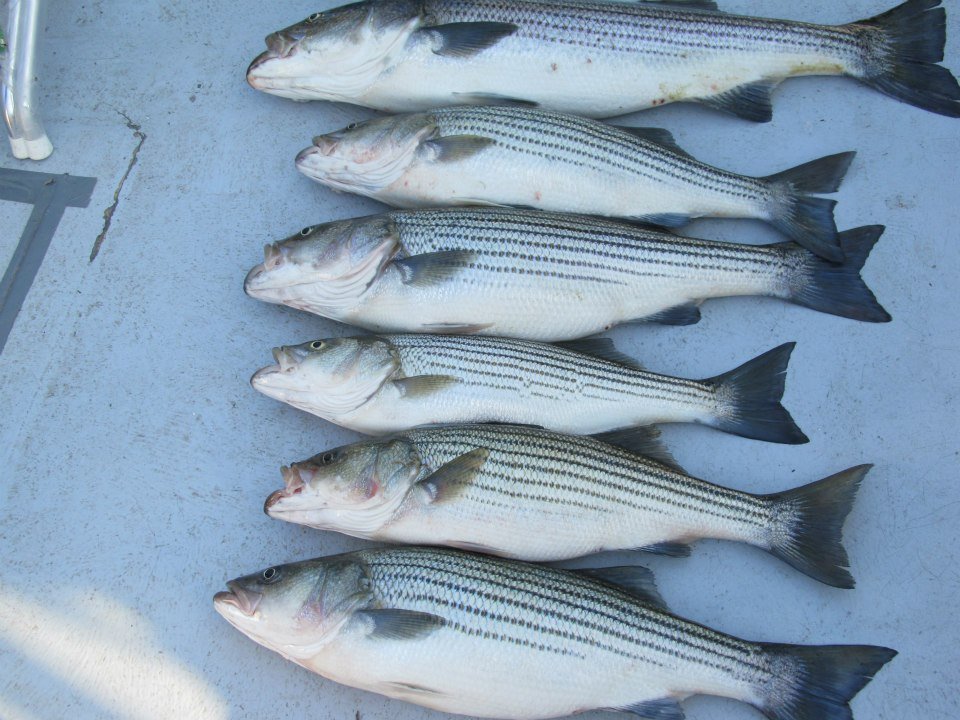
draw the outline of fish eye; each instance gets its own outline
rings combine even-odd
[[[311,14],[307,19],[307,22],[311,23],[315,23],[316,22],[321,18],[322,14],[322,13],[319,12]]]
[[[348,124],[345,129],[348,131],[351,131],[356,129],[359,127],[361,123],[357,122],[356,122]]]
[[[324,341],[319,340],[315,341],[314,341],[310,344],[310,348],[313,350],[319,350],[323,348],[324,346]]]
[[[329,451],[322,455],[321,459],[321,463],[325,465],[331,463],[335,458],[335,452]]]
[[[308,226],[303,228],[300,232],[301,237],[302,236],[307,236],[312,232],[313,228],[312,226]]]
[[[276,568],[272,567],[265,569],[262,573],[262,577],[263,581],[269,583],[275,581],[278,577],[278,572]]]

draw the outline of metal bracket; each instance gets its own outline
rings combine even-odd
[[[21,235],[19,243],[0,282],[0,352],[2,352],[10,332],[39,269],[66,207],[88,207],[96,182],[96,178],[59,175],[0,168],[0,200],[33,204],[33,210]]]

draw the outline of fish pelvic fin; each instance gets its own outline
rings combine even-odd
[[[885,230],[883,226],[876,225],[858,228],[838,234],[839,242],[845,259],[840,263],[831,263],[791,243],[784,244],[785,252],[798,254],[796,262],[788,262],[790,276],[787,280],[788,298],[791,302],[822,312],[861,321],[879,323],[889,322],[892,318],[879,303],[873,293],[863,280],[860,273],[872,249]]]
[[[854,157],[855,152],[846,152],[822,158],[765,178],[773,194],[774,201],[771,210],[771,223],[781,232],[812,252],[830,261],[839,262],[844,258],[839,244],[833,211],[837,201],[810,196],[815,193],[832,193],[837,191]]]
[[[801,572],[825,584],[844,589],[851,589],[856,585],[848,569],[849,559],[842,542],[843,525],[851,510],[861,483],[873,465],[860,465],[811,484],[781,493],[763,496],[770,503],[771,518],[769,552]]]
[[[771,720],[852,720],[850,701],[897,652],[889,648],[873,646],[805,646],[765,643],[758,643],[758,649],[765,657],[769,672],[756,691],[759,701],[754,704]]]
[[[911,105],[948,117],[960,117],[960,87],[956,78],[947,68],[937,64],[943,60],[946,35],[946,10],[941,6],[942,0],[909,0],[881,15],[845,26],[861,38],[864,51],[860,80],[881,92]]]
[[[713,415],[704,422],[718,429],[744,437],[771,442],[787,444],[802,444],[809,441],[780,402],[785,388],[786,371],[795,343],[786,343],[725,374],[703,381],[714,388],[716,403]]]

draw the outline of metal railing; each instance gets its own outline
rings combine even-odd
[[[43,8],[41,0],[9,0],[6,48],[0,48],[0,83],[2,87],[3,116],[7,127],[13,156],[19,159],[41,160],[49,156],[54,149],[37,114],[36,89],[35,85],[37,45]]]

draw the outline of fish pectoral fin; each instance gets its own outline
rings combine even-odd
[[[471,93],[461,92],[453,92],[452,94],[456,99],[459,104],[482,105],[504,105],[518,107],[536,108],[540,104],[534,101],[491,93],[485,93],[475,92]]]
[[[701,312],[699,307],[699,303],[690,303],[667,309],[652,315],[643,318],[643,321],[648,322],[671,326],[684,326],[696,324],[701,320]]]
[[[661,542],[637,548],[639,551],[676,558],[684,558],[691,556],[691,549],[690,545],[678,542]]]
[[[369,637],[375,639],[385,639],[400,640],[421,638],[444,626],[447,622],[441,617],[427,613],[398,609],[369,609],[356,612],[357,618],[370,624]]]
[[[743,119],[755,122],[769,122],[772,118],[772,92],[779,84],[780,80],[767,80],[736,87],[726,92],[710,97],[696,100],[706,106],[734,115]]]
[[[643,140],[654,144],[684,158],[693,159],[693,156],[679,146],[671,132],[661,128],[621,126],[615,126],[622,130],[627,132],[632,135]]]
[[[474,135],[454,135],[450,136],[437,138],[426,141],[424,145],[435,153],[435,160],[441,162],[454,162],[467,159],[496,144],[495,140],[486,137]]]
[[[459,378],[453,376],[435,375],[421,375],[391,381],[400,391],[403,399],[418,399],[432,395],[460,382]]]
[[[644,457],[672,470],[686,474],[667,447],[662,443],[660,430],[655,426],[640,426],[624,428],[595,435],[593,437],[602,442],[619,447]]]
[[[444,323],[433,323],[423,325],[424,331],[435,334],[455,334],[468,335],[480,333],[492,327],[492,323],[482,324],[466,324]]]
[[[656,585],[653,573],[648,568],[641,566],[618,566],[616,567],[578,569],[573,572],[606,585],[615,587],[632,595],[638,599],[661,610],[669,610]]]
[[[440,504],[454,499],[467,489],[474,480],[478,472],[489,456],[490,450],[486,448],[477,448],[464,454],[445,464],[429,476],[417,483],[417,487],[424,491],[431,504]]]
[[[400,270],[404,284],[419,287],[427,287],[436,285],[450,279],[463,270],[468,268],[476,259],[476,253],[470,251],[452,250],[417,255],[393,261],[394,265]]]
[[[495,45],[503,39],[512,35],[518,31],[519,27],[513,23],[490,22],[462,22],[426,27],[418,31],[429,36],[437,45],[433,51],[438,56],[466,58],[477,54]]]
[[[613,362],[640,370],[644,370],[643,366],[633,358],[619,351],[610,338],[589,338],[577,340],[553,343],[559,347],[575,352]]]
[[[662,227],[673,228],[680,227],[689,223],[692,219],[690,215],[679,213],[653,213],[634,217],[633,219],[641,223],[651,225]]]
[[[685,716],[678,702],[675,698],[661,698],[663,699],[643,701],[632,705],[616,709],[624,712],[628,712],[642,718],[649,720],[683,720]]]

